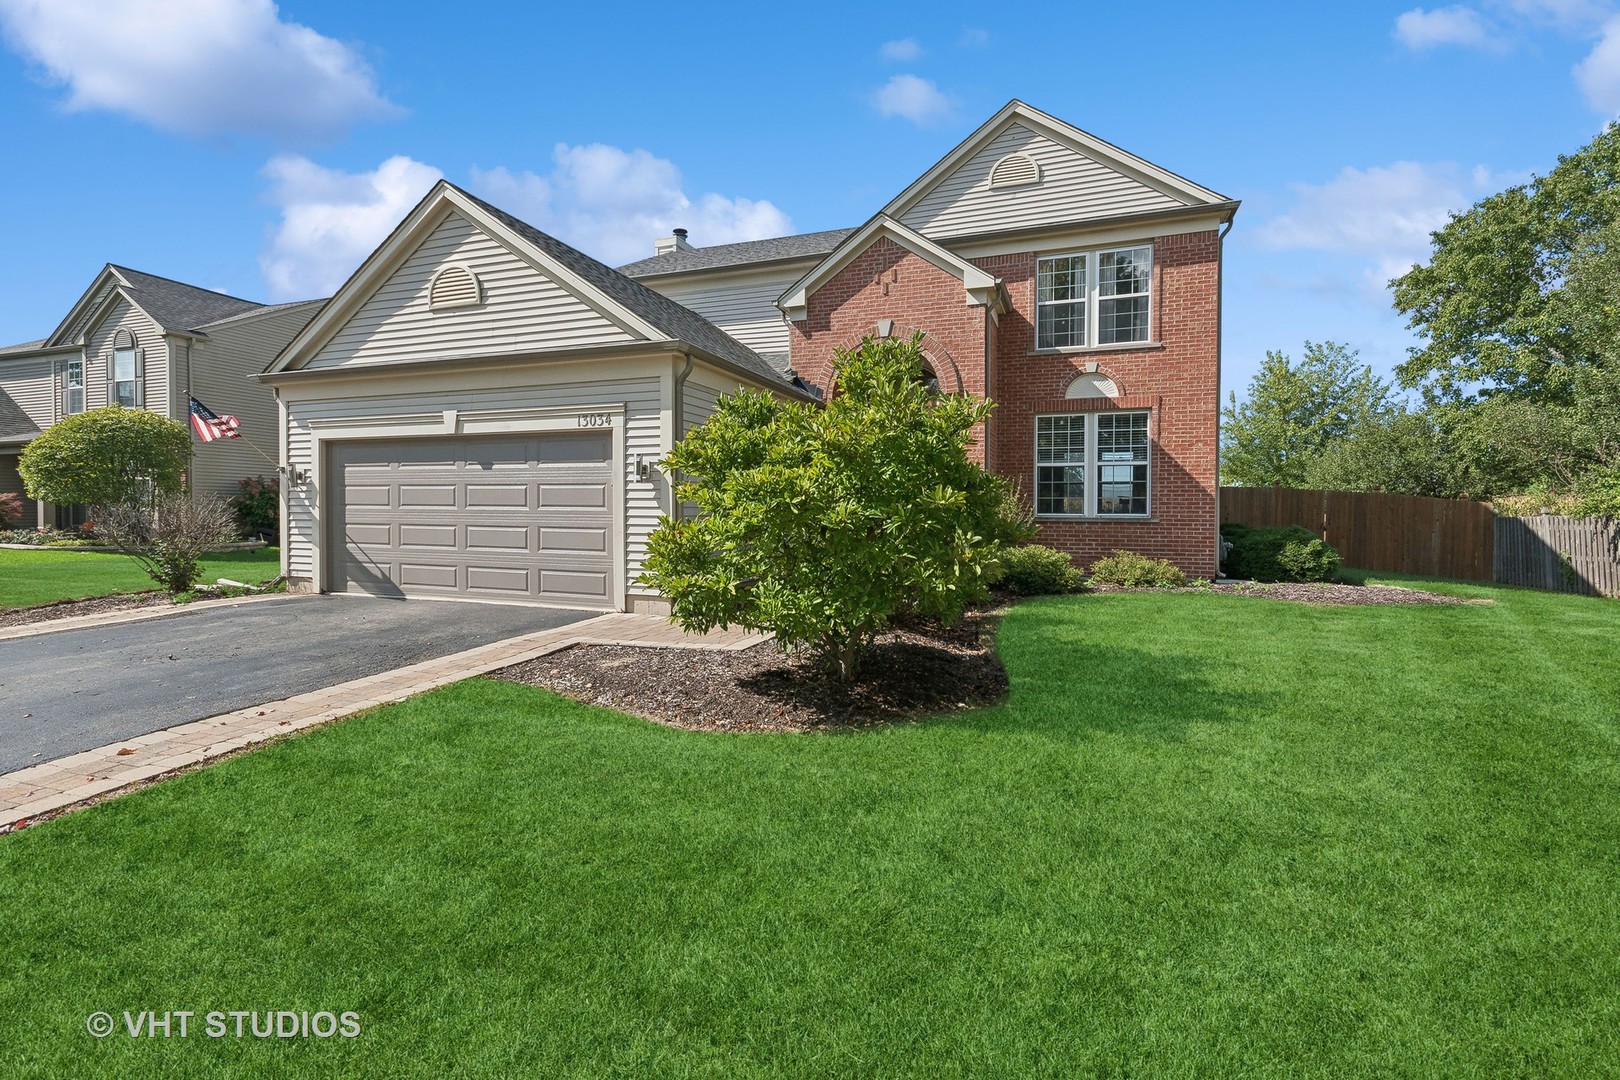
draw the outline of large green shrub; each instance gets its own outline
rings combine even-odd
[[[675,498],[698,509],[695,518],[664,518],[649,542],[644,580],[671,600],[673,615],[687,630],[733,625],[774,632],[781,647],[810,647],[828,659],[842,680],[854,676],[864,649],[900,609],[949,622],[985,594],[1005,546],[1029,537],[1026,527],[1007,512],[1007,485],[969,460],[968,447],[992,406],[964,395],[939,395],[924,384],[920,339],[867,339],[854,351],[837,354],[838,391],[825,406],[784,402],[754,390],[723,399],[716,414],[682,441],[664,462],[668,475],[681,477]]]
[[[37,436],[23,449],[18,468],[30,497],[61,505],[81,504],[97,508],[146,502],[154,492],[179,492],[189,461],[191,440],[186,426],[144,409],[126,408],[114,405],[66,417]]]
[[[1008,591],[1019,596],[1054,595],[1076,592],[1084,585],[1084,576],[1073,564],[1069,556],[1059,551],[1040,545],[1026,545],[1009,549],[1001,559],[1002,577],[999,584]]]
[[[1252,529],[1229,526],[1222,526],[1222,534],[1233,546],[1227,560],[1229,571],[1235,577],[1265,582],[1319,582],[1331,580],[1342,563],[1338,551],[1310,531],[1298,526],[1288,526]]]
[[[1109,555],[1095,561],[1089,571],[1090,584],[1097,586],[1136,588],[1181,588],[1188,584],[1185,574],[1172,563],[1164,559],[1153,559],[1140,554],[1123,550],[1116,550]]]

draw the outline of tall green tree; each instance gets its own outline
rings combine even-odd
[[[1615,306],[1616,226],[1620,221],[1620,123],[1612,123],[1588,145],[1560,160],[1550,173],[1481,200],[1433,234],[1431,259],[1393,281],[1394,303],[1423,342],[1396,372],[1403,386],[1421,387],[1432,400],[1461,401],[1501,393],[1566,401],[1573,393],[1568,374],[1613,359],[1620,312]]]
[[[1330,341],[1320,343],[1306,342],[1298,364],[1279,351],[1269,352],[1240,403],[1234,392],[1223,412],[1221,481],[1224,485],[1304,487],[1311,462],[1331,445],[1394,410],[1390,386],[1359,361],[1355,351]]]

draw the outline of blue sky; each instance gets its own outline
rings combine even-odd
[[[1452,210],[1550,167],[1620,112],[1620,0],[1485,0],[1424,8],[1409,3],[1065,5],[1025,18],[985,4],[587,5],[287,2],[260,0],[0,0],[0,116],[6,135],[0,190],[7,197],[0,345],[46,335],[106,261],[261,300],[296,299],[330,292],[441,174],[611,263],[650,254],[653,238],[683,224],[700,244],[859,224],[1012,96],[1244,202],[1227,246],[1226,386],[1242,390],[1267,348],[1296,352],[1304,339],[1343,340],[1385,372],[1413,341],[1390,306],[1383,280],[1427,251],[1426,235]]]

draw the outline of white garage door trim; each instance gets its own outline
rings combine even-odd
[[[601,405],[459,412],[455,410],[384,417],[313,420],[310,425],[314,470],[309,482],[315,489],[312,500],[319,518],[310,538],[313,580],[324,590],[330,588],[331,568],[327,550],[327,524],[330,520],[329,486],[332,457],[330,444],[360,440],[555,432],[610,429],[613,462],[609,500],[612,509],[610,597],[615,610],[624,610],[626,590],[626,411],[624,403],[605,403]]]

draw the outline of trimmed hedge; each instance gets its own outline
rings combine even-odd
[[[1054,549],[1038,545],[1025,545],[1009,549],[1001,559],[1002,577],[999,584],[1008,591],[1021,596],[1050,595],[1076,592],[1084,586],[1084,577],[1067,555]]]
[[[1251,529],[1238,523],[1221,526],[1221,534],[1232,546],[1226,561],[1229,573],[1235,577],[1264,582],[1323,582],[1332,580],[1343,562],[1337,550],[1310,531],[1298,526],[1288,526]]]
[[[1117,550],[1109,555],[1094,562],[1090,569],[1090,584],[1119,587],[1180,588],[1188,584],[1185,574],[1168,560],[1151,558],[1129,551]]]

